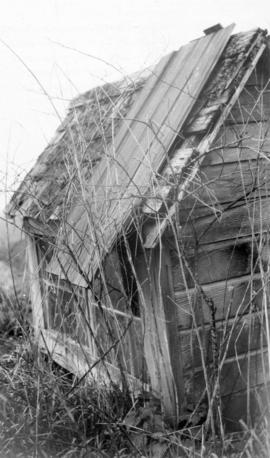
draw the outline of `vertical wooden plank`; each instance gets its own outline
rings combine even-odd
[[[30,281],[30,293],[32,308],[32,318],[34,333],[36,338],[38,339],[40,330],[44,328],[44,320],[42,300],[42,296],[40,287],[39,268],[35,243],[34,238],[27,234],[27,245],[28,265]]]
[[[172,264],[169,250],[165,244],[163,251],[163,261],[162,284],[162,293],[166,323],[169,346],[171,364],[174,376],[179,406],[179,416],[183,412],[185,405],[185,397],[184,382],[183,367],[181,345],[180,337],[178,329],[178,317],[179,313],[177,309],[178,307],[175,300],[174,293],[172,273]]]
[[[139,256],[136,262],[136,268],[139,285],[138,285],[144,330],[143,332],[144,354],[150,378],[151,384],[154,394],[160,398],[163,411],[166,419],[176,425],[178,417],[178,400],[177,393],[170,356],[169,343],[168,339],[161,284],[162,267],[161,260],[161,252],[158,246],[156,249]]]

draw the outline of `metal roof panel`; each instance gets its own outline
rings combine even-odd
[[[104,256],[113,246],[121,229],[126,227],[130,220],[132,209],[141,201],[144,190],[148,187],[152,177],[160,168],[170,147],[181,129],[227,43],[234,25],[191,42],[161,60],[126,117],[122,127],[114,139],[113,146],[97,167],[86,189],[82,189],[83,198],[72,209],[67,220],[67,243],[73,254],[72,258],[66,252],[58,253],[62,269],[55,257],[48,268],[51,272],[60,274],[63,269],[72,283],[81,283],[80,270],[85,272],[90,278],[94,275]],[[77,259],[78,267],[72,259]]]

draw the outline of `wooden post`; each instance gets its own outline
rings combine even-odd
[[[164,244],[162,257],[163,261],[162,266],[163,266],[161,279],[162,283],[162,295],[164,307],[164,312],[166,320],[166,324],[169,346],[171,364],[174,376],[178,400],[178,413],[182,414],[185,406],[185,396],[184,381],[181,342],[178,327],[179,319],[177,309],[178,306],[175,299],[172,274],[171,257],[168,248]]]
[[[39,268],[35,243],[33,237],[27,234],[27,246],[28,262],[28,266],[30,281],[30,293],[32,309],[32,320],[34,332],[36,339],[39,339],[40,330],[44,328],[44,320],[41,291],[40,287]]]
[[[144,354],[154,395],[160,398],[164,415],[167,420],[176,425],[178,420],[178,403],[177,392],[171,362],[165,314],[164,311],[161,281],[162,273],[162,258],[159,246],[155,250],[147,251],[147,260],[144,254],[140,255],[136,261],[136,267],[141,308],[142,312],[142,319],[144,327],[143,335],[144,343]]]

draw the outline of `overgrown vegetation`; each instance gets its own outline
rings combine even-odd
[[[1,335],[0,373],[0,436],[1,458],[17,458],[94,457],[110,458],[138,457],[201,457],[268,458],[270,450],[269,419],[261,417],[252,429],[243,424],[243,432],[225,436],[222,442],[218,441],[214,444],[204,434],[203,429],[184,427],[175,432],[163,422],[157,402],[146,395],[135,401],[116,386],[110,388],[94,383],[76,385],[77,379],[71,374],[62,369],[46,356],[42,355],[28,337],[9,337]]]
[[[147,191],[132,187],[132,197],[143,201],[139,212],[135,208],[130,225],[119,228],[113,218],[106,220],[103,210],[127,200],[121,189],[100,189],[91,182],[94,167],[105,157],[109,162],[108,180],[123,169],[112,154],[116,132],[145,81],[135,82],[123,82],[93,90],[75,101],[55,140],[46,150],[27,180],[18,199],[17,212],[25,199],[30,215],[28,226],[31,263],[30,282],[38,286],[39,294],[32,293],[35,335],[25,326],[21,298],[3,296],[3,302],[14,311],[18,339],[3,337],[4,346],[0,363],[1,391],[1,440],[3,456],[48,457],[178,457],[255,457],[266,458],[270,456],[269,415],[269,362],[270,356],[269,313],[269,226],[264,214],[269,206],[269,131],[267,123],[260,121],[264,108],[262,101],[267,89],[263,85],[256,97],[247,90],[242,91],[251,105],[249,114],[238,107],[227,124],[222,125],[220,139],[201,155],[206,157],[206,166],[198,156],[203,134],[180,133],[168,156],[175,158],[180,148],[193,150],[188,162],[180,162],[180,170],[168,159],[160,175],[155,169]],[[240,430],[236,433],[227,433],[223,409],[224,398],[241,393],[244,398],[243,419],[232,424]],[[102,225],[110,225],[117,238],[107,257],[88,248],[106,245]],[[145,237],[155,224],[159,243],[156,248],[146,248]],[[92,276],[92,264],[86,261],[90,251],[98,267]],[[168,224],[163,237],[158,231],[165,217]],[[74,375],[58,366],[55,360],[73,369]],[[214,99],[217,95],[213,81],[208,88]],[[70,208],[75,208],[75,217],[71,226]],[[228,70],[233,65],[230,59],[223,66]],[[238,64],[238,55],[233,48],[231,54]],[[9,333],[12,327],[7,322],[4,327]],[[174,419],[167,417],[175,411]],[[254,121],[254,113],[261,116]],[[159,401],[152,393],[158,392]]]

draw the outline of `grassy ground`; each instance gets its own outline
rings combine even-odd
[[[50,457],[61,456],[70,457],[97,456],[112,456],[111,452],[116,455],[119,447],[125,449],[127,439],[115,425],[115,413],[122,417],[127,409],[128,403],[124,401],[123,396],[115,389],[110,392],[94,386],[86,388],[81,387],[77,390],[72,391],[73,377],[65,372],[42,355],[38,355],[35,347],[21,337],[2,340],[2,347],[0,363],[0,381],[1,387],[0,400],[2,407],[0,415],[1,421],[1,430],[0,437],[2,453],[1,457]],[[106,450],[111,451],[108,455]]]
[[[0,436],[1,458],[29,457],[88,457],[120,457],[137,456],[168,457],[227,457],[268,458],[270,454],[270,433],[266,419],[253,429],[244,431],[242,435],[230,435],[222,441],[217,441],[215,445],[203,437],[201,426],[193,431],[185,430],[174,432],[163,423],[157,404],[152,401],[144,402],[140,399],[135,403],[126,393],[122,393],[116,386],[111,389],[94,385],[83,386],[79,385],[75,388],[74,377],[57,366],[47,357],[40,355],[26,335],[9,337],[2,335],[0,345]]]

